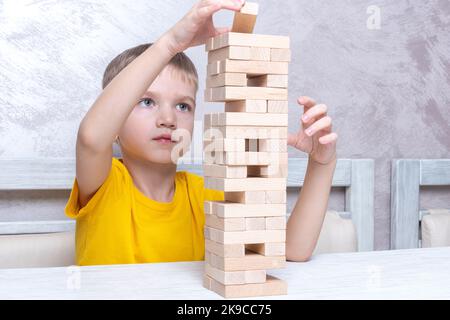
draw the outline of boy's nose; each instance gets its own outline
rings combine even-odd
[[[176,120],[175,115],[171,107],[169,106],[166,106],[159,108],[159,113],[157,119],[157,127],[177,128],[176,127]]]

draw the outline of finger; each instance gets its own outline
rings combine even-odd
[[[317,104],[308,110],[304,112],[303,116],[302,117],[302,121],[305,123],[311,122],[313,119],[317,119],[327,114],[327,106],[324,104]]]
[[[319,143],[324,145],[332,143],[337,141],[338,136],[337,133],[333,132],[329,134],[323,136],[318,139]]]
[[[312,136],[313,135],[317,132],[321,130],[326,130],[326,129],[330,130],[332,123],[332,121],[330,117],[328,116],[326,116],[320,119],[315,122],[305,130],[305,132],[308,136]]]
[[[234,0],[209,0],[211,1],[206,1],[198,7],[199,17],[204,18],[202,19],[207,18],[211,16],[218,11],[222,9],[226,9],[234,11],[238,11],[242,8],[243,2],[241,2],[241,0],[232,1]]]
[[[229,27],[218,27],[216,28],[215,29],[215,36],[225,33],[229,32],[232,29]]]
[[[316,105],[316,101],[313,99],[307,96],[303,96],[299,97],[298,100],[297,100],[299,104],[304,106],[306,111],[307,108],[308,109],[309,109],[315,105]]]
[[[287,141],[288,145],[293,146],[295,146],[297,142],[297,135],[292,133],[288,133]]]

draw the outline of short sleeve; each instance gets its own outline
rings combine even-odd
[[[114,203],[119,197],[125,193],[128,175],[125,166],[120,161],[115,158],[112,158],[112,163],[110,171],[107,177],[103,183],[86,205],[84,207],[80,207],[79,200],[79,189],[77,179],[75,178],[72,190],[65,208],[65,213],[69,218],[78,219],[84,216],[90,212],[99,209],[103,206],[104,207],[109,203]]]
[[[205,187],[204,193],[205,201],[224,201],[224,192],[222,191],[210,189],[206,189]]]

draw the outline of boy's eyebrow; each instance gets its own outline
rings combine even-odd
[[[196,102],[194,98],[192,96],[188,95],[184,95],[182,96],[177,96],[177,99],[182,100],[191,100],[191,101],[194,105]],[[156,96],[158,95],[154,92],[149,90],[144,93],[150,95],[156,95]]]

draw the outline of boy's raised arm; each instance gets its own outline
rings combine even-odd
[[[202,0],[194,5],[192,9],[176,24],[141,55],[134,60],[117,75],[101,93],[83,119],[79,127],[76,148],[76,174],[79,190],[79,202],[83,207],[95,193],[107,177],[111,167],[112,145],[118,132],[141,97],[174,55],[192,46],[203,44],[210,37],[229,30],[225,28],[215,28],[213,24],[212,15],[222,9],[239,11],[245,1],[241,0]]]

